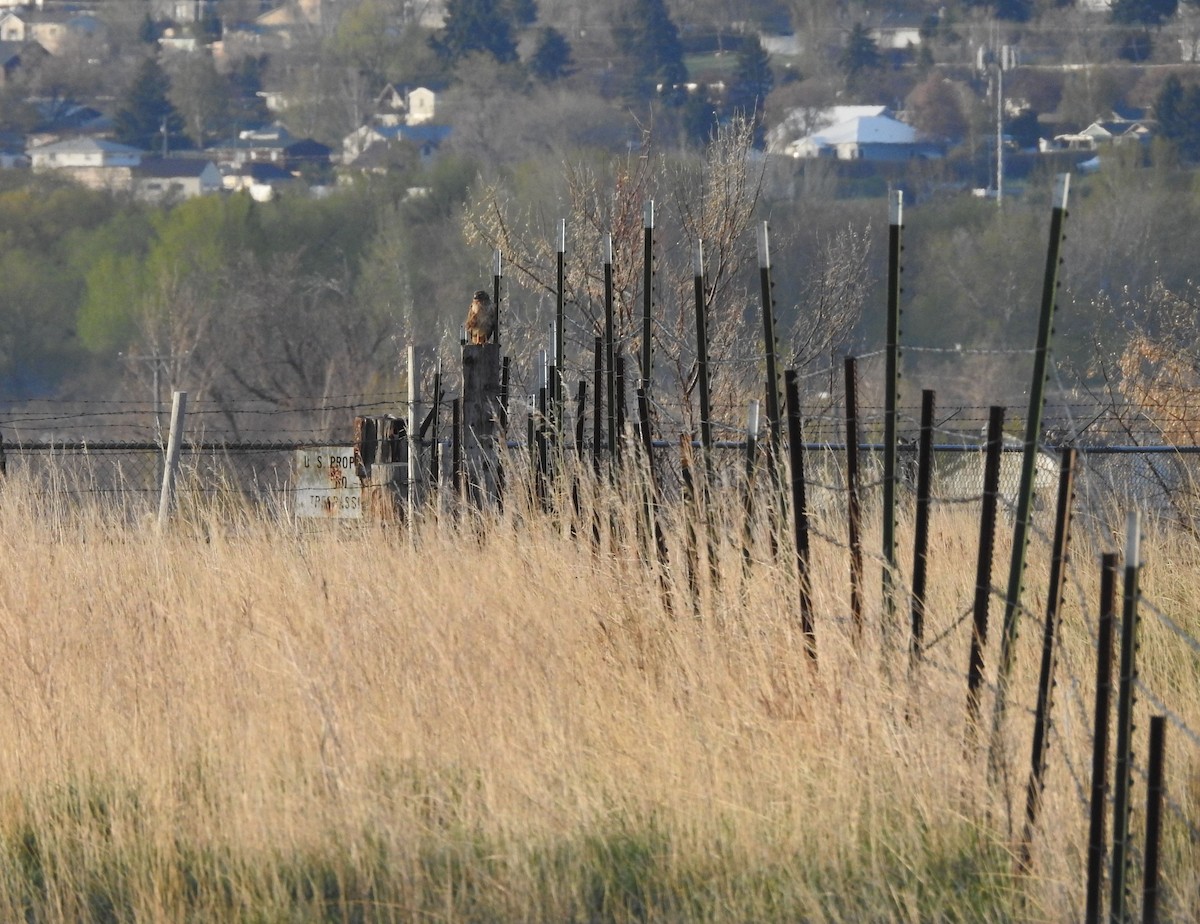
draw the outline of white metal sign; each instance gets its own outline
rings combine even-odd
[[[361,485],[355,473],[353,448],[341,446],[327,446],[296,451],[295,470],[295,512],[297,516],[320,518],[358,518],[362,516]]]

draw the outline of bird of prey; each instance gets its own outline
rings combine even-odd
[[[489,341],[495,332],[496,322],[496,316],[495,307],[489,294],[483,290],[476,290],[469,308],[465,324],[468,342],[472,344],[483,344]]]

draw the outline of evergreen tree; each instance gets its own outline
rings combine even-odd
[[[431,37],[430,42],[436,53],[445,61],[454,64],[475,51],[490,54],[503,64],[517,60],[517,48],[513,33],[510,11],[498,0],[447,0],[445,27],[440,34]]]
[[[564,35],[553,27],[545,27],[539,31],[538,43],[529,62],[529,70],[534,77],[547,82],[569,76],[574,70],[571,47]]]
[[[683,58],[683,49],[677,28],[671,19],[664,0],[633,0],[624,15],[613,28],[617,46],[623,50],[630,64],[628,98],[637,101],[649,99],[661,85],[661,97],[675,105],[683,105],[687,95],[683,85],[688,81],[688,73]]]
[[[1178,0],[1111,0],[1110,15],[1113,22],[1128,25],[1142,25],[1148,27],[1158,27],[1176,14],[1178,7]]]
[[[161,151],[164,146],[171,148],[187,142],[183,135],[184,121],[169,99],[170,81],[166,73],[154,58],[147,58],[140,67],[114,118],[115,137],[119,142],[150,150]]]
[[[1172,74],[1165,82],[1155,102],[1154,112],[1162,137],[1173,143],[1183,158],[1190,161],[1200,160],[1200,84],[1193,85],[1185,89],[1178,76]]]
[[[774,86],[774,76],[770,66],[768,54],[757,36],[753,36],[739,48],[734,72],[726,97],[726,115],[730,117],[740,115],[753,122],[755,146],[761,148],[765,143],[764,110],[766,99]]]
[[[881,68],[883,62],[876,42],[862,23],[856,23],[849,34],[846,45],[838,59],[838,66],[846,76],[848,84],[854,85],[865,72]]]

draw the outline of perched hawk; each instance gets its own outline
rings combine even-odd
[[[483,344],[489,341],[495,332],[496,322],[496,312],[491,298],[485,290],[477,290],[474,294],[467,316],[465,324],[468,342],[472,344]]]

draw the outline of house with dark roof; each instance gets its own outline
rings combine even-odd
[[[276,164],[263,162],[248,162],[224,174],[223,185],[228,192],[246,192],[257,201],[270,201],[278,192],[298,183],[298,177]]]
[[[449,137],[452,131],[451,127],[446,125],[420,124],[416,125],[364,125],[352,132],[343,139],[342,164],[352,165],[356,158],[377,142],[410,142],[416,145],[425,157],[432,156],[440,145]]]

